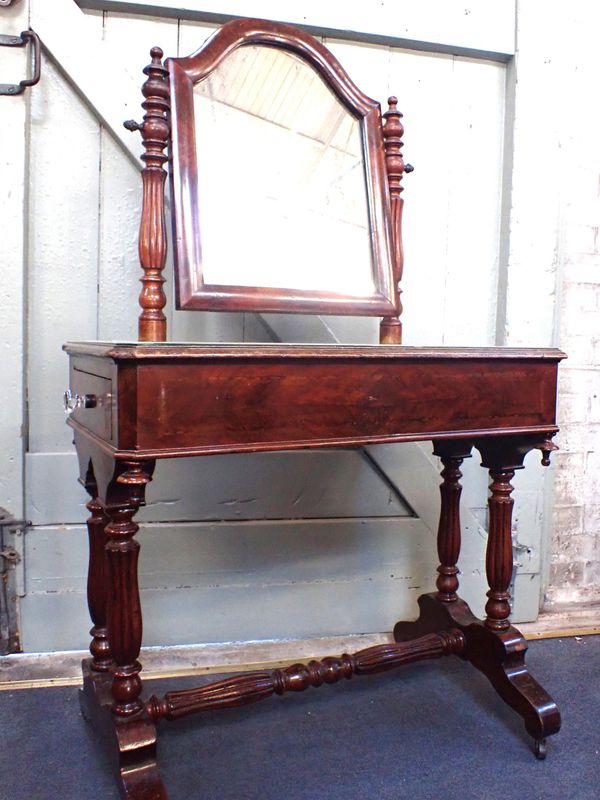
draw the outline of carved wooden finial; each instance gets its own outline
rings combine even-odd
[[[143,184],[143,203],[139,237],[139,258],[144,273],[141,279],[142,287],[139,300],[142,311],[139,320],[139,341],[166,341],[166,318],[162,310],[167,302],[163,287],[164,279],[162,273],[165,264],[167,247],[164,200],[164,186],[166,175],[164,165],[169,157],[163,152],[168,142],[170,131],[168,117],[170,108],[169,97],[168,71],[162,64],[163,50],[159,47],[153,47],[150,52],[151,63],[142,70],[148,77],[141,90],[145,98],[141,107],[146,111],[142,124],[131,121],[124,123],[129,130],[140,130],[145,151],[141,157],[145,164],[142,174]]]
[[[403,269],[403,257],[402,234],[401,228],[403,200],[401,196],[403,189],[401,182],[404,172],[412,171],[412,167],[404,164],[402,152],[404,128],[401,121],[402,115],[397,108],[397,99],[394,95],[388,98],[388,109],[383,115],[384,123],[382,129],[384,143],[386,167],[390,194],[393,247],[393,264],[397,313],[395,316],[384,317],[380,326],[380,342],[385,343],[402,343],[402,326],[400,320],[402,311],[400,283]]]
[[[397,108],[397,98],[392,95],[388,100],[388,111],[383,114],[384,121],[383,132],[386,160],[386,164],[391,198],[398,197],[402,191],[401,180],[405,167],[401,151],[403,146],[402,137],[404,133],[404,128],[401,122],[402,114]]]
[[[552,441],[551,436],[555,434],[551,434],[540,442],[535,445],[535,449],[541,450],[542,456],[541,462],[543,466],[549,466],[551,462],[550,463],[550,459],[552,452],[556,451],[560,448]]]

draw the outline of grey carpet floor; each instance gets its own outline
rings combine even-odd
[[[555,698],[563,714],[563,730],[550,739],[546,761],[535,760],[519,717],[502,703],[484,677],[458,659],[419,663],[394,672],[264,701],[251,708],[218,712],[162,725],[159,752],[162,775],[172,800],[401,800],[522,800],[595,800],[600,797],[600,636],[531,642],[528,657],[530,670]],[[5,800],[116,800],[119,796],[104,758],[95,746],[94,736],[79,713],[76,687],[0,692],[0,799]],[[154,681],[148,686],[155,694],[173,687],[173,681]],[[177,679],[180,688],[198,684],[197,678]]]

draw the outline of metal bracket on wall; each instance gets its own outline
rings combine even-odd
[[[38,83],[40,79],[41,65],[41,49],[40,40],[37,34],[31,30],[21,32],[20,36],[4,35],[0,35],[0,46],[15,47],[24,47],[29,41],[33,46],[33,58],[32,77],[21,80],[19,84],[0,84],[0,95],[15,96],[23,93],[25,89]]]
[[[0,655],[21,651],[19,630],[18,597],[24,595],[24,580],[23,541],[25,530],[32,524],[28,521],[14,518],[6,509],[0,507]]]

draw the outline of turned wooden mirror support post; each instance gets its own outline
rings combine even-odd
[[[389,109],[383,116],[385,120],[383,127],[383,133],[390,198],[393,246],[394,283],[395,299],[397,311],[395,315],[384,317],[380,324],[380,343],[385,344],[402,344],[402,325],[400,318],[402,313],[401,290],[400,286],[402,277],[404,260],[402,237],[402,225],[403,199],[401,195],[403,190],[402,183],[402,174],[413,172],[413,166],[404,163],[402,152],[404,128],[401,121],[402,115],[397,108],[397,97],[391,96],[388,100]]]
[[[169,93],[168,72],[162,63],[163,52],[158,46],[150,50],[151,62],[143,71],[148,77],[141,90],[145,99],[142,106],[146,112],[142,124],[129,120],[123,124],[128,130],[140,130],[145,151],[141,156],[145,166],[142,171],[143,191],[142,210],[139,237],[139,257],[143,272],[139,303],[142,310],[139,319],[139,341],[167,341],[167,321],[163,310],[166,304],[166,297],[163,287],[165,280],[163,276],[167,252],[164,188],[167,175],[163,165],[169,160],[164,151],[169,141]]]
[[[561,727],[557,706],[525,667],[526,641],[510,623],[512,479],[528,452],[538,447],[547,466],[555,432],[557,367],[564,354],[554,349],[401,347],[402,175],[412,169],[402,161],[402,117],[392,96],[383,118],[378,104],[360,92],[325,46],[300,30],[261,20],[236,20],[225,25],[191,56],[163,61],[161,48],[153,47],[143,87],[144,122],[125,124],[143,135],[143,202],[139,247],[142,270],[138,343],[71,342],[64,346],[70,357],[70,387],[64,398],[79,460],[80,480],[88,494],[90,655],[83,663],[82,708],[112,752],[122,796],[128,800],[167,800],[156,762],[157,723],[207,711],[249,705],[266,698],[395,669],[409,663],[457,655],[485,674],[500,697],[521,716],[538,758],[545,756],[545,739]],[[397,622],[388,641],[374,647],[268,671],[247,673],[188,689],[147,697],[141,679],[142,613],[138,577],[137,513],[158,459],[252,452],[345,447],[430,440],[442,464],[436,591],[419,597],[420,616],[415,622]],[[312,273],[294,268],[285,236],[274,248],[261,234],[253,239],[259,250],[240,256],[239,239],[251,249],[252,227],[242,237],[227,212],[231,186],[242,187],[239,178],[213,184],[216,216],[201,181],[220,178],[202,152],[213,119],[235,118],[234,134],[260,126],[255,142],[280,140],[306,164],[329,164],[324,175],[311,172],[288,192],[294,158],[280,162],[284,179],[268,185],[286,235],[299,222],[284,203],[286,197],[328,255]],[[166,344],[164,273],[167,246],[164,189],[169,164],[177,304],[182,308],[380,316],[381,345]],[[489,586],[484,619],[477,619],[459,595],[461,465],[475,447],[491,476],[486,571]],[[337,253],[353,253],[361,254],[335,292],[326,269],[351,268]],[[299,120],[296,101],[317,92],[320,113]],[[251,277],[268,245],[276,269]],[[268,78],[276,72],[284,94],[273,103]],[[251,69],[253,95],[233,75]],[[271,176],[257,175],[242,188],[251,192]],[[262,117],[256,113],[262,94],[271,104]],[[251,194],[238,209],[238,217],[252,210]],[[347,188],[359,187],[357,203],[349,202]],[[207,229],[207,219],[217,226],[217,236]],[[273,199],[258,195],[261,209]],[[210,157],[220,170],[223,161],[210,152]]]

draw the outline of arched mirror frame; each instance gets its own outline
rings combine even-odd
[[[224,24],[197,52],[188,57],[166,59],[170,85],[171,184],[177,306],[182,309],[258,311],[382,316],[397,317],[399,310],[397,283],[400,277],[402,252],[399,219],[395,219],[397,231],[392,229],[392,216],[380,105],[358,89],[332,54],[310,35],[286,25],[259,20],[243,19]],[[340,102],[361,123],[369,221],[373,258],[373,293],[363,296],[345,294],[343,286],[336,292],[245,286],[210,285],[203,282],[201,272],[201,235],[198,204],[198,181],[193,92],[194,85],[205,78],[233,51],[247,45],[263,45],[283,49],[299,57],[318,73]],[[231,158],[240,159],[240,170],[244,170],[240,152],[231,154]],[[235,220],[231,219],[231,231],[235,234]]]

